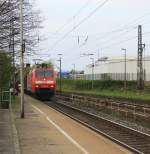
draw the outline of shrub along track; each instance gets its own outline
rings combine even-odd
[[[145,154],[149,154],[150,152],[150,135],[146,134],[124,126],[109,120],[102,118],[98,116],[76,108],[69,105],[64,104],[57,101],[52,101],[54,102],[47,102],[47,106],[48,105],[57,110],[86,126],[110,139],[115,142],[127,148],[135,153],[139,153],[140,154],[144,153]]]

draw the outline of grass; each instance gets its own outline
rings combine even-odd
[[[68,79],[66,79],[62,81],[62,90],[63,92],[76,93],[87,95],[98,96],[103,96],[110,97],[121,98],[133,100],[150,101],[150,94],[145,91],[140,91],[136,90],[136,83],[134,82],[130,82],[128,83],[129,87],[125,91],[123,88],[123,81],[108,81],[108,84],[107,81],[102,82],[97,81],[96,84],[97,84],[94,89],[89,88],[91,84],[90,83],[92,82],[85,81],[81,81],[75,80],[77,81],[71,80],[65,81]],[[59,87],[58,85],[57,90],[59,90]],[[59,81],[58,80],[58,84],[59,86]]]
[[[126,91],[112,90],[114,91],[110,90],[103,90],[99,91],[93,90],[86,91],[85,89],[84,91],[82,90],[83,91],[72,89],[73,90],[67,89],[63,89],[63,92],[76,93],[89,95],[96,96],[105,96],[112,97],[121,98],[125,98],[134,100],[138,100],[149,101],[150,99],[150,95],[145,93],[138,92],[132,91]]]

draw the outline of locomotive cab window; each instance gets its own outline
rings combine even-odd
[[[53,72],[49,70],[47,71],[45,71],[45,77],[53,77]]]
[[[39,77],[53,77],[53,71],[49,70],[40,70],[36,72],[36,76]]]

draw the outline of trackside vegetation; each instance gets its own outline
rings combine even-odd
[[[4,51],[0,51],[0,89],[3,88],[5,88],[6,87],[7,89],[11,80],[12,72],[13,74],[12,60],[10,56],[5,52]]]
[[[88,95],[97,96],[106,96],[118,98],[123,98],[135,100],[141,100],[145,101],[150,100],[150,93],[147,91],[146,90],[140,91],[137,90],[137,82],[135,81],[127,81],[127,87],[125,91],[124,86],[124,81],[105,80],[106,81],[98,80],[94,81],[94,87],[92,90],[92,81],[88,80],[78,80],[66,79],[62,79],[62,92],[77,93]],[[60,81],[61,80],[57,79],[57,89],[59,92],[60,88],[59,83],[60,85]]]

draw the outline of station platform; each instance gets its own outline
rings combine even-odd
[[[13,135],[12,124],[10,111],[6,109],[0,109],[0,154],[15,154],[15,148],[14,144]]]
[[[20,119],[19,114],[19,107],[15,114],[15,122],[18,134],[19,142],[20,146],[20,150],[22,154],[132,154],[129,151],[101,136],[89,129],[80,124],[64,115],[47,106],[47,105],[40,101],[25,95],[25,119]]]

